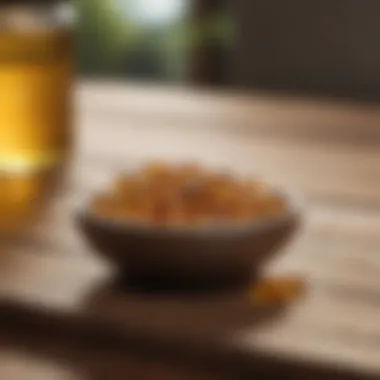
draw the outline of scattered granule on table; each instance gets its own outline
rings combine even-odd
[[[301,298],[306,293],[306,283],[299,277],[285,276],[283,277],[271,277],[260,280],[259,282],[254,284],[251,290],[251,300],[256,305],[260,305],[267,306],[289,304]]]

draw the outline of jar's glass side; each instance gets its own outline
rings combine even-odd
[[[58,182],[71,145],[71,110],[73,39],[67,4],[28,5],[23,6],[19,2],[16,7],[3,7],[0,32],[0,233],[11,231],[20,228],[36,216],[51,195],[54,185]]]

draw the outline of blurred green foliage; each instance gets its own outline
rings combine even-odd
[[[76,0],[76,4],[79,16],[79,21],[77,29],[77,52],[79,69],[81,73],[92,74],[116,74],[122,72],[122,58],[124,50],[137,38],[137,31],[133,24],[128,22],[117,10],[114,6],[113,0]]]
[[[233,28],[227,13],[223,12],[210,19],[197,24],[185,17],[175,20],[164,25],[154,26],[143,25],[119,10],[116,0],[74,0],[80,17],[77,30],[77,51],[79,72],[84,75],[119,76],[127,76],[142,79],[159,79],[179,81],[186,79],[189,57],[192,47],[205,39],[211,39],[220,44],[228,46],[233,38]]]

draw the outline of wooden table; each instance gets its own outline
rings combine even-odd
[[[380,110],[375,106],[258,95],[247,96],[131,86],[103,83],[87,83],[79,86],[78,94],[77,148],[69,187],[64,196],[56,202],[50,217],[27,237],[16,244],[3,254],[0,270],[0,317],[0,330],[8,330],[5,341],[10,350],[19,349],[17,342],[27,337],[31,348],[60,346],[48,339],[61,339],[58,333],[52,334],[60,326],[67,324],[66,336],[74,335],[78,338],[88,324],[88,313],[83,313],[83,300],[109,273],[109,267],[95,257],[84,245],[73,226],[72,213],[91,191],[103,185],[119,171],[151,158],[200,161],[212,165],[231,167],[243,174],[259,175],[301,194],[305,200],[305,223],[297,238],[268,268],[269,273],[298,273],[309,280],[308,296],[279,317],[260,327],[246,323],[219,335],[213,346],[203,352],[200,347],[208,347],[204,342],[189,342],[185,332],[179,329],[170,339],[178,351],[191,345],[194,363],[202,363],[211,356],[216,367],[227,363],[230,357],[231,379],[255,373],[295,377],[330,376],[334,378],[368,378],[380,376],[380,233]],[[29,305],[27,321],[50,331],[51,338],[37,339],[33,335],[10,333],[25,325],[18,308],[12,308],[14,300]],[[75,349],[58,350],[56,357],[69,357],[71,361],[84,361],[85,350],[78,340]],[[109,348],[113,358],[120,357],[124,346],[108,337]],[[128,340],[127,328],[137,321],[125,313],[126,322],[116,330]],[[141,322],[146,335],[156,333],[147,322]],[[93,349],[87,363],[94,363],[93,357],[100,357],[99,350]],[[159,351],[167,344],[162,339]],[[138,335],[133,342],[138,346]],[[96,364],[109,362],[109,358]]]

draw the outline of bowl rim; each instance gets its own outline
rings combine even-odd
[[[153,226],[152,224],[141,222],[122,221],[117,219],[103,218],[96,217],[89,212],[89,201],[87,200],[84,205],[77,211],[76,215],[81,223],[89,222],[107,230],[116,230],[118,231],[127,230],[134,233],[143,235],[147,234],[151,235],[172,236],[199,236],[220,235],[243,234],[268,230],[273,228],[293,221],[297,221],[301,218],[303,201],[300,196],[296,194],[279,187],[271,186],[271,192],[282,199],[285,203],[285,210],[282,214],[265,218],[255,219],[251,221],[239,223],[225,223],[196,226],[170,225],[168,226]]]

